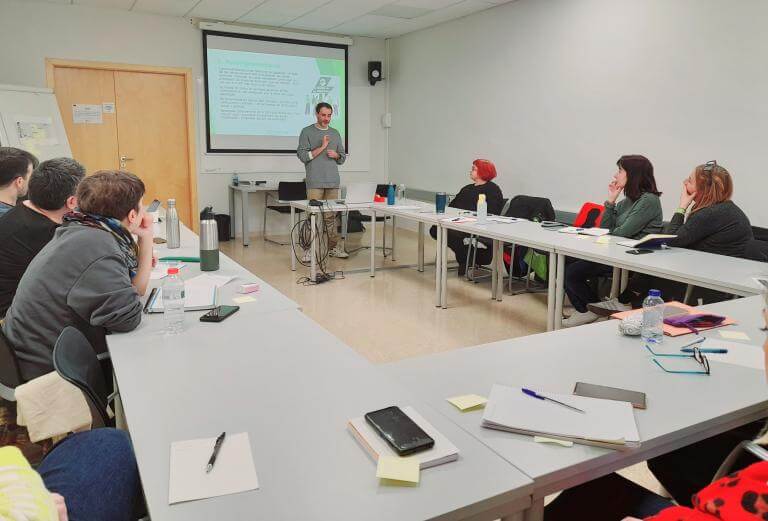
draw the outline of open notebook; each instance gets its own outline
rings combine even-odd
[[[629,248],[661,248],[667,245],[668,242],[677,237],[676,235],[658,234],[650,234],[638,240],[630,240],[617,242],[616,244]]]
[[[578,227],[568,226],[569,227],[562,228],[558,230],[559,233],[572,234],[592,236],[598,237],[610,234],[610,230],[603,228],[582,228]]]
[[[523,393],[521,388],[494,384],[484,411],[482,423],[483,427],[534,436],[540,436],[619,450],[639,446],[640,439],[632,405],[626,402],[541,392],[541,394],[585,411],[583,414],[554,403],[533,398]]]
[[[215,308],[218,304],[218,289],[233,279],[233,277],[206,274],[202,274],[185,281],[185,305],[184,307],[185,311],[192,311],[209,310]],[[146,308],[146,312],[151,313],[162,313],[164,309],[162,297],[162,288],[157,288],[157,291],[153,291],[150,295],[150,300]]]
[[[436,442],[432,448],[406,457],[419,460],[421,470],[453,461],[458,459],[459,451],[453,444],[430,424],[410,406],[402,407],[402,411],[429,435]],[[392,457],[398,457],[397,453],[389,445],[366,421],[364,416],[348,421],[348,429],[373,460],[378,461],[379,456]]]

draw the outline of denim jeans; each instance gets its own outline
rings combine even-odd
[[[142,511],[136,508],[141,503],[139,474],[131,443],[126,433],[115,429],[103,428],[71,435],[55,446],[45,458],[37,469],[49,491],[57,493],[64,497],[70,521],[137,521]]]

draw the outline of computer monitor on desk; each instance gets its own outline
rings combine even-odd
[[[376,183],[351,183],[345,187],[344,201],[348,204],[353,203],[372,203],[376,192]]]

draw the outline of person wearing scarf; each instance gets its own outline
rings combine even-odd
[[[3,324],[3,330],[17,357],[22,378],[26,381],[53,371],[52,350],[61,331],[68,326],[77,327],[87,338],[97,353],[106,351],[106,332],[130,332],[142,321],[140,296],[146,292],[151,273],[153,260],[153,244],[152,221],[142,204],[145,188],[143,182],[135,175],[122,171],[99,171],[83,180],[77,189],[78,211],[67,215],[52,239],[31,262],[20,282],[19,287]]]

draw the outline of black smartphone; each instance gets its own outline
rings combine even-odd
[[[646,397],[645,393],[617,388],[598,385],[581,382],[577,382],[573,394],[579,396],[628,402],[635,408],[642,409],[646,409]]]
[[[364,418],[382,438],[396,451],[399,456],[404,456],[432,448],[435,441],[428,435],[409,417],[397,405],[379,410],[367,413]]]
[[[147,213],[151,213],[156,211],[159,207],[161,203],[161,201],[157,199],[154,199],[147,208]]]
[[[646,254],[653,253],[653,250],[649,249],[631,249],[626,251],[626,253],[634,255]]]
[[[223,305],[215,308],[200,317],[200,322],[221,322],[239,310],[241,308],[238,306],[233,306]]]

